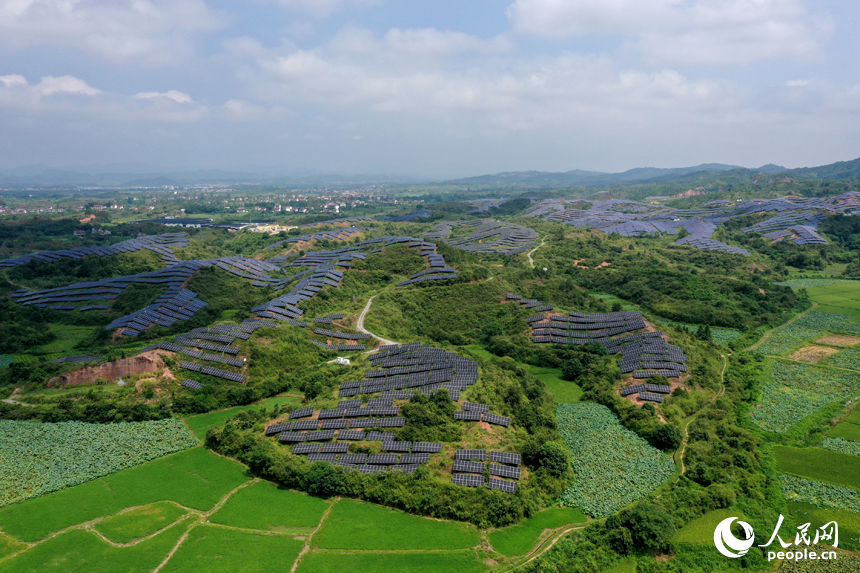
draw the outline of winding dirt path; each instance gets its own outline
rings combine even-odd
[[[539,248],[544,245],[544,241],[542,240],[540,244],[526,254],[526,256],[529,262],[531,268],[535,268],[535,264],[532,255]]]
[[[364,326],[364,320],[371,307],[372,302],[376,295],[369,298],[369,300],[357,319],[356,328],[359,332],[370,335],[384,345],[396,345],[400,343],[385,339],[367,330]]]
[[[810,308],[798,314],[790,320],[785,323],[766,332],[759,341],[745,349],[747,351],[751,351],[756,349],[769,340],[772,334],[778,330],[790,325],[803,316],[819,307],[818,303],[813,302],[810,307]]]

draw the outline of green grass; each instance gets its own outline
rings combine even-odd
[[[600,573],[636,573],[637,569],[637,558],[629,557],[622,560],[609,569],[604,570]]]
[[[494,355],[479,345],[475,344],[465,346],[465,348],[474,354],[482,358],[487,361],[489,361],[495,357]]]
[[[219,411],[187,417],[185,420],[189,427],[201,440],[205,439],[206,433],[210,428],[221,425],[228,419],[243,411],[264,406],[271,409],[273,406],[300,401],[299,397],[278,396],[251,405],[241,406]]]
[[[675,535],[671,541],[682,543],[692,543],[705,544],[713,542],[714,534],[717,525],[726,518],[733,517],[744,519],[743,514],[736,509],[729,508],[711,511],[702,516],[691,521],[684,525]]]
[[[349,571],[364,573],[389,573],[402,571],[412,573],[478,573],[489,568],[479,561],[474,552],[468,551],[433,552],[413,552],[405,553],[389,552],[381,553],[377,552],[345,553],[325,551],[316,551],[303,558],[296,573],[342,573]]]
[[[163,573],[191,572],[222,573],[256,573],[266,571],[288,571],[299,554],[304,542],[287,535],[268,535],[204,525],[194,528],[184,542],[163,569]]]
[[[831,451],[819,448],[797,448],[782,446],[776,446],[775,451],[777,458],[777,468],[779,472],[798,476],[813,480],[856,489],[860,489],[860,457]]]
[[[210,518],[210,522],[249,529],[256,529],[265,531],[301,528],[315,528],[320,521],[323,513],[330,505],[321,499],[292,491],[282,489],[268,482],[259,482],[238,490],[219,511]]]
[[[497,530],[488,535],[490,543],[497,552],[507,556],[523,555],[532,550],[540,536],[545,529],[554,529],[565,525],[585,522],[587,518],[579,509],[566,507],[545,510],[526,520],[521,524]]]
[[[67,353],[71,352],[75,345],[79,342],[89,337],[93,329],[91,326],[76,326],[61,324],[50,324],[49,328],[58,338],[50,343],[33,349],[31,353],[38,354]]]
[[[21,543],[2,533],[0,533],[0,560],[1,560],[25,548],[25,544]]]
[[[567,381],[561,378],[561,369],[531,366],[530,365],[529,370],[532,375],[544,382],[548,391],[552,394],[557,403],[573,403],[579,401],[583,392],[581,388],[573,382]]]
[[[409,549],[439,550],[468,548],[477,546],[480,542],[476,527],[467,524],[441,521],[418,517],[372,504],[350,500],[341,500],[332,509],[319,532],[314,538],[314,544],[318,547],[328,549],[382,549],[386,550]]]
[[[95,525],[95,529],[112,541],[118,543],[128,543],[135,539],[140,539],[152,534],[168,526],[186,514],[186,510],[168,501],[162,501],[137,508],[111,517]]]
[[[820,304],[819,312],[840,314],[860,317],[860,281],[847,282],[822,286],[815,286],[807,287],[807,291],[810,299]]]
[[[827,435],[831,437],[840,437],[847,440],[860,441],[860,425],[844,421],[827,431]]]
[[[0,510],[0,530],[26,541],[35,541],[63,528],[96,518],[116,513],[122,509],[165,500],[172,500],[184,506],[208,511],[224,496],[247,479],[241,465],[218,456],[201,447],[197,447],[61,491],[5,507]]]
[[[854,550],[860,549],[860,514],[845,510],[828,507],[819,508],[812,504],[789,500],[787,505],[791,515],[795,517],[795,521],[800,524],[805,523],[811,523],[810,532],[824,524],[835,520],[839,527],[839,547]]]
[[[48,540],[8,561],[0,563],[0,573],[37,572],[41,573],[54,571],[64,573],[72,571],[76,573],[127,573],[152,571],[164,559],[186,529],[185,524],[179,524],[150,539],[130,547],[119,548],[109,545],[92,533],[84,530],[73,530]]]

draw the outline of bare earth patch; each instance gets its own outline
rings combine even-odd
[[[789,359],[811,363],[815,363],[839,351],[837,349],[821,346],[809,345],[798,350],[788,356]]]
[[[817,343],[831,345],[831,346],[846,347],[853,346],[860,343],[860,338],[851,336],[832,334],[816,340]]]

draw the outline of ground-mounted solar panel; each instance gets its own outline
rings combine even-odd
[[[487,457],[487,451],[482,449],[476,449],[472,450],[466,449],[458,449],[455,454],[455,460],[485,460]]]
[[[297,432],[285,431],[280,434],[278,439],[282,442],[302,442],[306,441],[307,434],[303,432]]]
[[[648,401],[657,402],[663,402],[664,398],[662,395],[642,391],[639,394],[640,399]]]
[[[307,441],[325,441],[329,440],[334,439],[335,435],[335,430],[320,430],[318,431],[312,431],[307,433]]]
[[[381,397],[368,400],[368,406],[374,408],[393,407],[394,398],[390,397]]]
[[[521,471],[519,467],[516,467],[491,463],[488,468],[490,475],[514,479],[520,479],[521,475]]]
[[[316,453],[320,451],[320,444],[311,444],[301,443],[294,446],[293,445],[292,452],[295,455],[304,455]]]
[[[313,407],[308,407],[306,408],[299,409],[292,411],[289,415],[289,419],[305,418],[313,415],[314,409]]]
[[[494,489],[502,491],[508,493],[514,493],[516,489],[516,483],[492,477],[489,480],[488,486],[490,489]]]
[[[295,422],[294,421],[293,430],[316,430],[319,428],[320,420],[299,420]]]
[[[349,430],[341,429],[338,434],[338,440],[361,440],[370,439],[366,437],[367,433],[361,430]]]
[[[265,431],[265,435],[273,435],[285,431],[289,431],[292,425],[291,421],[286,423],[281,423],[273,424],[267,427]]]
[[[320,451],[322,453],[330,453],[343,454],[349,451],[350,443],[322,443]]]
[[[367,459],[368,454],[349,454],[343,453],[338,457],[338,461],[342,463],[349,464],[365,464]]]
[[[462,409],[468,411],[489,412],[490,408],[488,405],[473,403],[467,401],[462,404]]]
[[[406,422],[406,418],[402,417],[395,417],[391,418],[380,418],[376,419],[376,426],[382,428],[390,428],[403,427]]]
[[[320,429],[344,429],[348,427],[348,420],[342,419],[327,419],[321,421],[320,425]]]
[[[361,407],[362,403],[362,399],[355,399],[351,400],[338,401],[337,409],[340,410],[350,408],[356,408]],[[360,382],[358,380],[359,384],[360,386]]]
[[[490,424],[497,425],[505,427],[509,427],[511,423],[511,418],[490,413],[485,413],[482,420]]]
[[[381,449],[384,451],[405,452],[409,452],[411,448],[411,442],[403,441],[388,441],[383,443]]]
[[[368,456],[366,464],[377,465],[392,465],[397,463],[398,459],[398,454],[372,454]]]
[[[331,453],[320,453],[316,454],[308,454],[308,461],[311,462],[323,461],[325,462],[334,463],[337,459],[337,454]]]
[[[480,487],[484,486],[485,481],[483,476],[474,475],[468,474],[453,474],[453,483],[456,485],[461,485],[469,487]]]
[[[453,471],[456,472],[470,473],[483,474],[485,470],[485,464],[481,462],[468,461],[464,460],[455,460],[453,467]]]
[[[441,452],[442,444],[440,443],[413,442],[411,451],[414,453],[422,452],[431,453],[437,453]]]
[[[366,464],[364,465],[356,465],[355,469],[361,473],[368,474],[373,474],[380,473],[386,471],[386,466],[378,465],[370,465]]]
[[[489,454],[489,460],[493,462],[517,466],[521,464],[521,455],[516,453],[492,451]]]

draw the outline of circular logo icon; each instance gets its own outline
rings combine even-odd
[[[716,547],[721,554],[727,557],[734,558],[738,558],[745,555],[754,542],[754,533],[752,528],[748,523],[741,521],[737,521],[744,533],[744,539],[737,539],[731,531],[731,524],[738,518],[734,517],[730,517],[720,522],[717,526],[714,533],[714,542]]]

